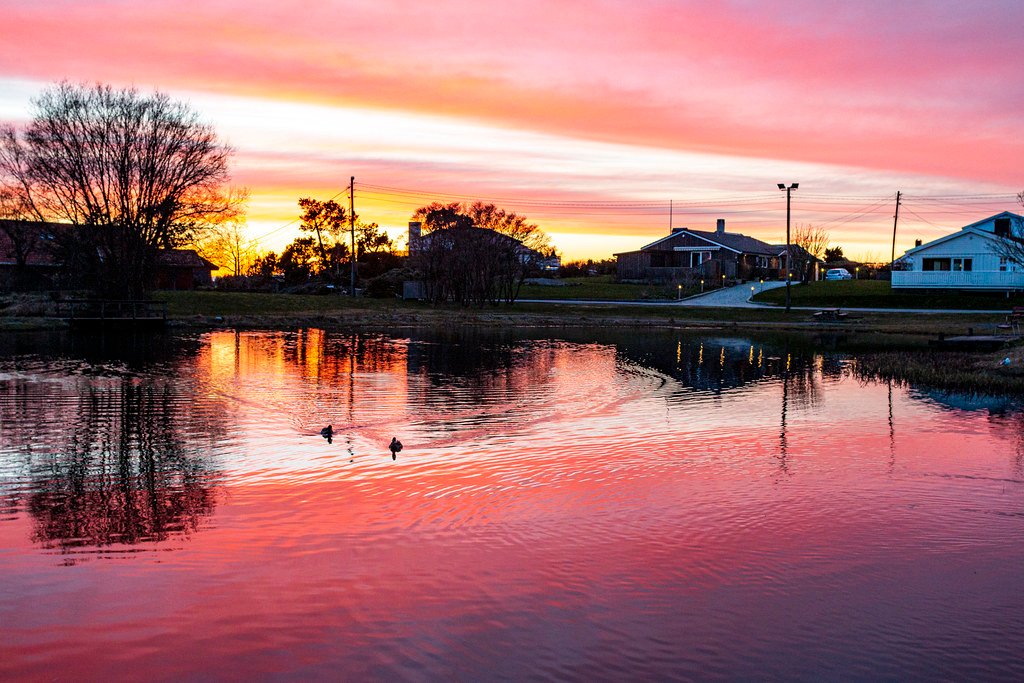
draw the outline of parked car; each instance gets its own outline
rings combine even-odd
[[[825,280],[849,280],[854,278],[845,268],[834,268],[828,270],[825,275]]]

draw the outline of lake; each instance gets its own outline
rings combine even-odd
[[[949,394],[865,377],[853,357],[811,340],[640,330],[405,331],[355,334],[308,329],[282,332],[210,332],[115,340],[28,333],[0,337],[0,679],[194,679],[559,680],[1024,678],[1024,413],[1016,399]],[[387,445],[394,435],[405,445],[393,459]]]

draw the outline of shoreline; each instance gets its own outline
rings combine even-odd
[[[391,304],[316,311],[244,312],[220,315],[205,313],[173,313],[168,316],[168,331],[258,330],[277,331],[314,327],[332,331],[348,330],[397,331],[405,329],[455,327],[559,329],[599,328],[684,330],[735,333],[786,334],[820,338],[813,341],[833,350],[857,355],[858,369],[886,379],[917,383],[939,389],[977,393],[1024,393],[1024,346],[1019,341],[996,351],[952,351],[929,348],[928,341],[941,335],[966,334],[968,329],[985,334],[1003,319],[993,314],[904,313],[867,313],[839,322],[817,322],[804,311],[789,313],[772,309],[642,309],[624,304],[604,306],[571,307],[563,304],[518,304],[508,309],[461,309]],[[67,323],[58,318],[0,316],[0,333],[43,332],[69,330]],[[1000,364],[1007,357],[1010,365]]]

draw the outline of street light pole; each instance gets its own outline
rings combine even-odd
[[[791,255],[790,232],[791,200],[791,191],[798,189],[799,183],[793,183],[788,186],[782,183],[777,184],[779,189],[786,192],[787,201],[786,208],[786,298],[785,311],[790,313],[791,305]]]

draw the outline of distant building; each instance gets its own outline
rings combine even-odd
[[[891,287],[895,289],[944,289],[1005,291],[1024,290],[1024,268],[1000,254],[999,244],[1003,239],[1020,240],[1024,237],[1024,216],[1006,211],[965,226],[958,231],[924,244],[919,244],[906,252],[897,262],[902,269],[892,271]]]
[[[12,240],[8,229],[12,227],[13,221],[0,220],[0,259],[0,289],[9,290],[15,285],[31,289],[60,289],[63,266],[63,258],[59,245],[61,238],[70,234],[76,227],[69,224],[31,221],[23,221],[16,224],[22,237],[19,245]],[[194,249],[164,249],[157,252],[153,286],[157,289],[193,289],[198,286],[208,286],[212,284],[212,273],[220,267],[199,256]],[[19,249],[24,250],[25,265],[21,283],[15,283]]]
[[[726,232],[724,219],[718,219],[715,232],[691,230],[685,227],[673,228],[669,235],[648,244],[636,251],[616,253],[618,279],[660,282],[691,280],[696,278],[717,279],[723,277],[749,279],[760,277],[777,277],[780,271],[780,253],[777,247],[742,234]]]

